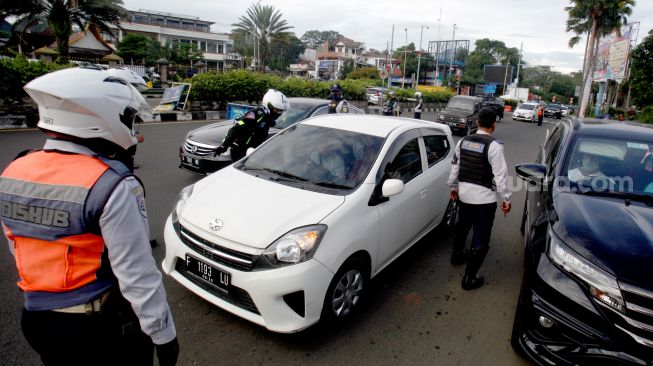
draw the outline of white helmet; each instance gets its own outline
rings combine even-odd
[[[151,109],[139,91],[124,79],[113,76],[106,70],[79,68],[69,68],[46,74],[28,83],[24,89],[38,105],[40,118],[37,126],[43,130],[84,139],[100,138],[111,142],[126,150],[138,142],[132,127],[137,115],[144,113],[151,113]]]
[[[137,90],[142,91],[148,89],[147,84],[142,77],[132,70],[122,67],[117,68],[111,68],[107,70],[110,75],[124,79],[135,87]]]
[[[282,93],[274,89],[269,89],[263,97],[262,101],[262,105],[266,108],[271,111],[271,107],[281,111],[285,111],[290,109],[290,104],[286,96]]]
[[[414,96],[417,98],[421,98],[422,97],[422,93],[418,91],[419,92],[415,92]]]

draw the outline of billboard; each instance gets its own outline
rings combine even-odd
[[[614,80],[620,83],[624,78],[627,66],[630,47],[632,24],[622,26],[620,34],[616,31],[600,39],[598,49],[595,65],[592,76],[592,80],[602,82],[609,80]]]
[[[498,65],[484,65],[483,76],[483,80],[487,83],[501,84],[502,86],[505,83],[510,85],[513,81],[513,74],[514,66]],[[507,75],[506,72],[506,67],[507,68]]]

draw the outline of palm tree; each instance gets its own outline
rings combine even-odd
[[[108,33],[113,33],[108,24],[118,24],[121,18],[126,16],[126,11],[122,6],[122,0],[21,0],[17,2],[13,0],[0,5],[0,14],[7,15],[14,15],[19,17],[15,24],[22,24],[27,29],[41,19],[46,19],[54,33],[59,54],[62,59],[67,59],[69,52],[69,37],[72,33],[72,25],[76,24],[80,29],[84,29],[85,24],[89,23]]]
[[[241,16],[238,23],[232,24],[233,27],[232,32],[236,39],[244,39],[250,41],[254,55],[257,60],[257,69],[264,70],[267,61],[271,56],[272,43],[277,42],[286,42],[292,33],[287,31],[293,26],[289,26],[285,20],[281,20],[282,14],[272,6],[263,6],[257,3],[252,5],[248,8],[245,16]]]
[[[616,30],[620,31],[622,25],[627,23],[627,15],[632,14],[632,8],[635,4],[635,0],[570,0],[572,5],[564,8],[568,12],[567,31],[575,33],[575,36],[570,39],[569,46],[572,47],[580,41],[581,35],[587,33],[588,36],[585,53],[585,59],[583,67],[583,82],[581,89],[579,117],[584,117],[588,101],[592,78],[592,72],[594,68],[600,38]]]

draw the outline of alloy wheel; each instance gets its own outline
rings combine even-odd
[[[331,296],[331,305],[333,313],[336,317],[345,317],[351,313],[360,301],[363,289],[363,275],[358,269],[350,269],[341,276]]]

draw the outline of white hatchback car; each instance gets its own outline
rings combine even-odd
[[[440,223],[447,220],[449,190],[446,183],[450,169],[453,143],[449,126],[411,119],[333,114],[309,119],[283,130],[242,160],[215,173],[182,190],[175,207],[165,226],[166,255],[163,264],[164,271],[193,292],[217,306],[275,332],[290,333],[309,327],[320,320],[337,321],[349,318],[361,303],[370,279]]]
[[[540,105],[538,103],[534,103],[528,102],[529,103],[524,103],[518,106],[513,113],[512,120],[523,120],[531,122],[535,122],[537,119],[537,109]]]

